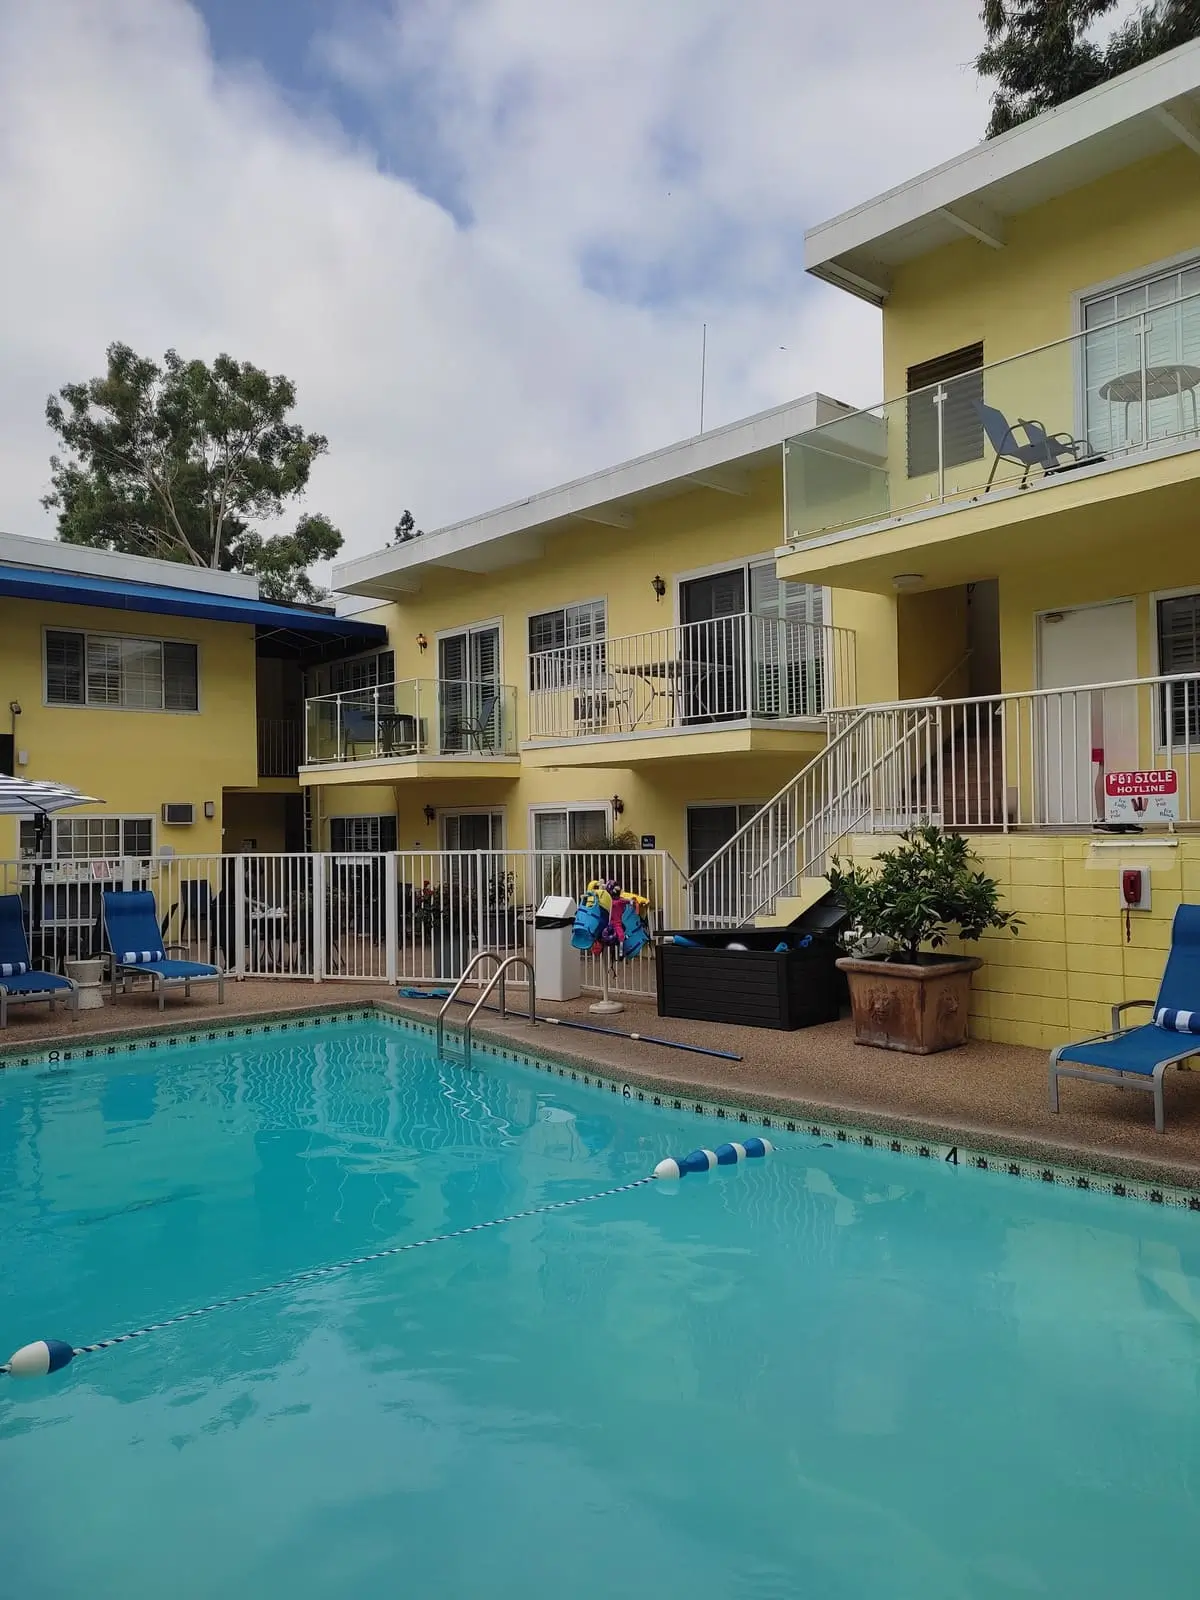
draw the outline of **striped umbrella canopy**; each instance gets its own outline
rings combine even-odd
[[[43,815],[83,805],[104,803],[71,787],[50,781],[0,776],[0,815],[27,815],[31,812]]]

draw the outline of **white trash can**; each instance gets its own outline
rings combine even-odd
[[[550,895],[539,906],[534,918],[534,964],[538,1000],[566,1001],[578,998],[581,993],[581,971],[580,952],[571,946],[571,936],[578,903],[570,896]]]

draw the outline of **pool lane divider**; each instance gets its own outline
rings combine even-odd
[[[447,1242],[526,1218],[567,1209],[633,1191],[665,1179],[674,1179],[767,1154],[774,1148],[767,1139],[751,1138],[740,1144],[720,1145],[715,1151],[697,1150],[681,1158],[668,1158],[658,1164],[653,1173],[633,1181],[587,1195],[548,1203],[441,1234],[307,1270],[269,1284],[79,1348],[59,1339],[40,1339],[19,1348],[0,1369],[0,1373],[18,1377],[38,1377],[63,1369],[77,1357],[110,1349],[162,1330],[290,1288],[321,1279],[360,1266],[388,1259],[430,1245]]]
[[[622,1038],[702,1055],[740,1062],[745,1058],[740,1054],[715,1048],[699,1046],[633,1031],[619,1030],[559,1017],[538,1016],[536,1020],[540,1023],[617,1038]],[[447,1000],[453,998],[458,1005],[472,1005],[472,1000],[453,997],[449,990],[429,990],[403,986],[397,991],[399,999]],[[499,1013],[499,1007],[485,1005],[484,1010]]]

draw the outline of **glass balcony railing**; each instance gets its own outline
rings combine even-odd
[[[855,634],[850,630],[746,613],[590,642],[535,654],[530,658],[529,733],[530,740],[588,739],[606,735],[685,731],[743,719],[787,720],[819,717],[832,707],[855,703]]]
[[[306,763],[310,765],[409,757],[475,756],[481,759],[517,756],[516,693],[514,686],[463,681],[416,679],[312,698],[306,702]]]
[[[1177,443],[1200,445],[1200,293],[1154,302],[1156,283],[1137,288],[1144,308],[1118,317],[1124,294],[1088,308],[1086,330],[1070,338],[917,390],[871,409],[846,415],[788,440],[785,445],[785,514],[787,542],[799,544],[823,534],[977,500],[1004,490],[1066,479],[1084,467],[1127,464],[1146,451]]]

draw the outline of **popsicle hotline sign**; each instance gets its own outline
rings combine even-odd
[[[1104,774],[1105,818],[1107,823],[1167,823],[1179,820],[1179,793],[1178,774],[1175,770],[1129,771],[1108,772]]]

